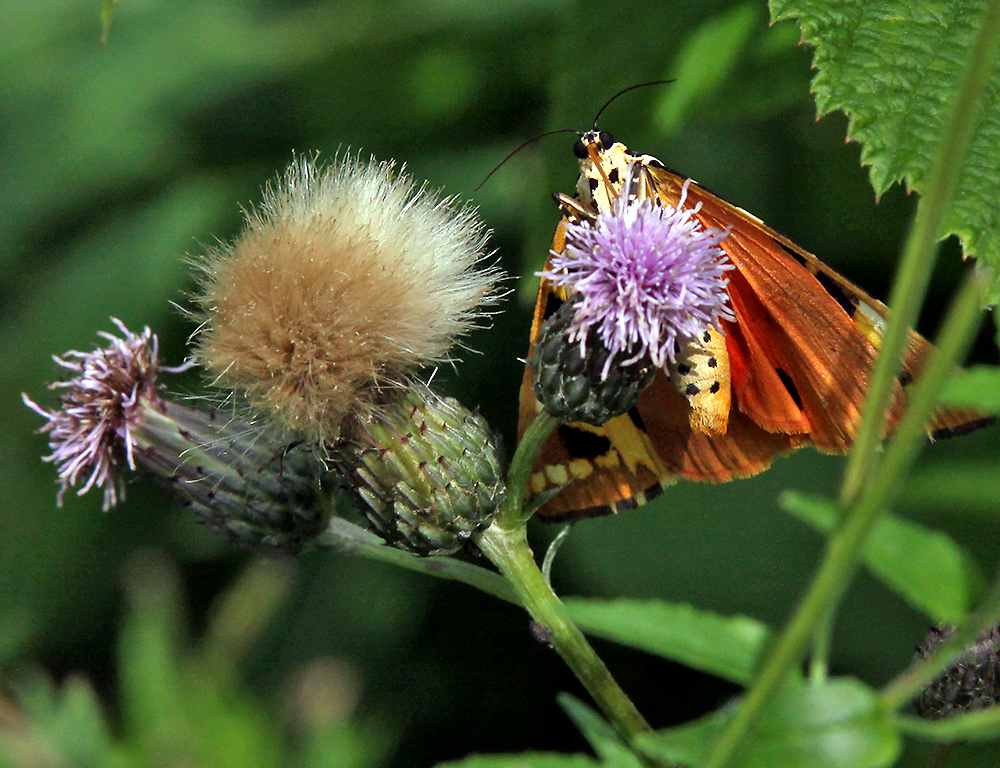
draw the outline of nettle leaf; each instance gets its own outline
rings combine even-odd
[[[900,738],[892,715],[882,707],[875,692],[857,680],[842,678],[820,685],[787,686],[769,704],[735,756],[726,764],[733,768],[876,768],[893,764],[900,750]],[[715,741],[734,712],[734,708],[728,708],[693,723],[636,738],[636,747],[655,760],[680,763],[686,766],[700,766],[705,762]]]
[[[586,633],[663,656],[686,665],[738,683],[749,682],[762,647],[769,634],[767,627],[760,622],[745,616],[723,616],[685,604],[675,604],[654,600],[618,600],[608,601],[577,598],[567,598],[565,604],[573,621]]]
[[[982,589],[984,579],[975,562],[967,552],[947,535],[892,515],[886,515],[876,525],[865,546],[864,561],[869,571],[912,605],[938,623],[956,622],[966,615],[973,606]],[[787,491],[779,500],[782,508],[823,533],[830,533],[836,528],[840,513],[835,503],[828,499]]]
[[[862,144],[861,159],[870,169],[870,179],[878,196],[899,180],[920,193],[948,120],[950,107],[970,58],[987,0],[770,0],[772,21],[797,18],[803,41],[815,46],[813,90],[820,115],[840,109],[849,117],[848,137]],[[980,108],[979,123],[958,176],[953,202],[941,235],[958,234],[966,254],[979,256],[995,265],[1000,263],[1000,198],[996,193],[996,179],[1000,177],[1000,69],[994,72]]]

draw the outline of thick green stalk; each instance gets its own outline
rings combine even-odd
[[[739,707],[719,738],[705,768],[722,768],[731,757],[770,699],[790,672],[800,663],[810,639],[830,616],[858,567],[868,535],[882,514],[891,494],[900,488],[902,478],[916,453],[915,445],[937,394],[971,341],[980,316],[980,287],[974,276],[969,275],[946,320],[938,348],[913,391],[911,405],[888,449],[876,482],[869,486],[846,515],[840,528],[831,535],[817,573],[787,626],[772,647]]]
[[[508,530],[494,524],[476,536],[476,542],[485,555],[497,566],[513,587],[521,602],[532,618],[543,630],[546,638],[567,664],[615,728],[627,741],[651,729],[594,651],[579,629],[570,619],[562,603],[550,588],[537,565],[527,543],[523,524]]]
[[[849,461],[840,495],[841,506],[847,511],[840,528],[829,540],[823,559],[811,584],[784,631],[772,647],[740,705],[721,734],[703,768],[724,768],[775,692],[792,669],[800,663],[807,644],[823,620],[831,615],[854,573],[868,535],[884,509],[883,505],[915,455],[914,436],[923,424],[943,380],[968,341],[958,338],[953,348],[940,350],[915,388],[909,414],[900,425],[893,443],[882,461],[875,460],[876,450],[882,439],[883,420],[909,334],[920,308],[933,267],[937,243],[951,199],[957,172],[967,152],[979,112],[978,107],[990,77],[1000,41],[1000,2],[996,1],[987,9],[969,68],[962,81],[938,155],[928,177],[908,239],[890,301],[892,312],[866,400],[862,421]],[[969,317],[973,301],[978,305],[978,288],[970,279],[950,319],[957,337],[962,337],[960,314]],[[936,365],[939,382],[929,381]]]

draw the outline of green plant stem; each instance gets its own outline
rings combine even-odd
[[[512,527],[530,517],[530,512],[525,513],[523,501],[534,463],[543,444],[559,424],[558,420],[546,411],[540,411],[520,439],[508,471],[507,482],[507,495],[497,515],[497,519],[503,526]]]
[[[957,629],[955,633],[919,663],[913,665],[885,686],[881,693],[882,702],[889,708],[898,709],[915,697],[958,658],[968,652],[971,645],[980,637],[1000,623],[1000,573],[997,573],[985,597],[972,615]]]
[[[839,504],[847,511],[840,527],[828,541],[824,556],[810,586],[782,634],[771,648],[737,711],[724,728],[703,768],[724,768],[774,692],[801,658],[808,641],[824,618],[830,617],[855,571],[867,536],[883,511],[883,502],[888,499],[916,452],[912,439],[923,423],[941,384],[960,354],[963,340],[950,349],[939,349],[916,387],[908,410],[883,460],[876,460],[875,451],[882,439],[883,421],[912,325],[919,311],[933,267],[937,244],[951,200],[953,187],[978,118],[978,106],[990,77],[1000,39],[1000,0],[987,8],[969,67],[962,80],[940,148],[929,175],[908,238],[890,300],[892,311],[864,406],[862,422],[847,466]],[[949,319],[942,337],[947,336],[949,325],[957,329],[963,324],[957,316],[969,310],[973,301],[978,305],[979,289],[970,279]],[[938,381],[929,381],[933,368]]]
[[[935,261],[936,247],[952,197],[953,189],[977,123],[980,103],[993,71],[1000,40],[1000,2],[995,1],[986,10],[968,69],[963,78],[936,158],[923,185],[922,196],[907,241],[898,273],[892,288],[889,304],[891,312],[863,409],[861,423],[849,458],[840,493],[841,506],[849,507],[860,493],[867,479],[877,473],[879,462],[876,450],[882,439],[883,424],[910,332],[922,306]]]
[[[544,629],[546,638],[567,664],[617,731],[627,740],[651,729],[589,644],[579,629],[570,619],[562,603],[549,587],[536,563],[526,540],[523,523],[512,529],[504,529],[495,523],[475,536],[479,547],[508,580],[533,620]]]
[[[520,603],[510,584],[501,576],[490,570],[450,557],[421,557],[387,545],[375,534],[345,520],[335,517],[330,520],[327,529],[317,538],[316,545],[345,554],[356,555],[398,566],[432,576],[461,582],[500,599],[516,604]]]
[[[704,768],[721,768],[726,764],[769,700],[789,673],[801,660],[804,650],[822,622],[831,618],[838,602],[858,566],[868,534],[879,519],[891,494],[899,491],[902,477],[916,453],[918,439],[937,394],[970,342],[981,314],[980,285],[971,273],[967,278],[946,319],[938,348],[913,390],[909,409],[901,421],[895,438],[891,441],[876,482],[869,486],[845,516],[841,525],[830,537],[822,560],[812,582],[788,624],[763,662],[741,704],[722,732]]]
[[[834,619],[834,612],[830,611],[827,615],[818,625],[813,633],[811,654],[809,662],[809,679],[812,684],[822,684],[827,680],[828,674],[829,655]]]

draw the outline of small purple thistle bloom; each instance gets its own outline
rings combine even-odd
[[[49,446],[52,452],[42,460],[56,464],[60,483],[57,502],[60,507],[67,488],[83,483],[77,494],[82,496],[94,486],[103,487],[104,495],[103,507],[106,511],[124,499],[124,482],[120,470],[123,461],[131,469],[135,469],[132,425],[143,401],[156,400],[157,356],[158,346],[156,337],[147,326],[141,334],[133,334],[119,319],[111,318],[124,338],[105,332],[98,334],[110,343],[87,353],[74,350],[53,358],[57,364],[74,375],[68,380],[49,384],[48,388],[62,390],[59,410],[46,410],[22,393],[23,402],[49,422],[37,431],[49,433]]]
[[[660,369],[675,361],[677,342],[696,337],[710,325],[717,328],[720,320],[736,321],[728,303],[726,271],[734,268],[719,245],[728,235],[728,230],[704,229],[694,216],[698,209],[683,209],[689,183],[685,181],[677,208],[619,197],[613,211],[599,214],[595,220],[567,224],[566,245],[561,255],[553,251],[549,269],[538,275],[581,296],[569,334],[572,341],[578,341],[584,354],[588,331],[593,327],[610,353],[631,353],[626,365],[647,357]]]

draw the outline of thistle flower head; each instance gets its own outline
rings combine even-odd
[[[72,351],[53,359],[73,376],[48,386],[61,391],[61,408],[49,411],[22,394],[25,404],[48,421],[39,431],[48,433],[51,453],[43,459],[57,465],[60,484],[58,504],[69,487],[79,485],[80,496],[95,487],[103,487],[105,511],[124,500],[124,470],[141,467],[172,490],[209,529],[252,551],[275,555],[296,554],[323,530],[332,511],[322,498],[323,466],[305,445],[285,443],[269,429],[236,418],[222,419],[214,412],[167,401],[165,388],[157,384],[158,371],[179,372],[191,364],[171,368],[157,365],[157,340],[148,327],[136,335],[114,318],[122,337],[102,332],[108,344],[89,353]]]
[[[385,388],[399,383],[415,368],[447,359],[450,346],[474,323],[478,306],[496,300],[497,269],[483,267],[486,233],[472,211],[419,187],[388,163],[366,162],[347,156],[324,168],[305,158],[294,162],[277,185],[266,189],[262,206],[248,213],[243,233],[233,243],[213,249],[200,263],[202,291],[197,300],[204,316],[197,343],[197,358],[215,378],[215,383],[244,395],[252,408],[281,428],[319,442],[336,438],[345,415],[369,410]]]
[[[38,432],[49,433],[50,454],[43,459],[57,466],[60,485],[57,501],[61,507],[65,492],[71,486],[81,485],[77,494],[82,495],[95,486],[103,488],[104,496],[103,508],[108,510],[124,498],[124,486],[121,474],[122,464],[135,469],[134,442],[131,430],[143,400],[156,399],[157,357],[157,339],[147,326],[141,334],[133,334],[119,319],[111,318],[123,336],[100,332],[108,344],[89,352],[71,351],[53,358],[58,365],[72,374],[69,379],[50,384],[49,388],[61,391],[59,410],[46,410],[22,393],[24,403],[48,421]]]
[[[561,253],[552,252],[549,269],[539,275],[581,296],[569,335],[585,354],[587,335],[593,330],[610,353],[603,375],[615,354],[628,353],[627,364],[647,358],[659,368],[674,360],[677,340],[696,336],[709,325],[716,325],[720,319],[735,319],[727,304],[725,272],[732,268],[719,244],[729,233],[703,227],[694,216],[698,209],[683,209],[689,182],[685,182],[677,208],[629,200],[622,194],[612,211],[599,213],[593,221],[570,222],[566,228],[566,246]]]

